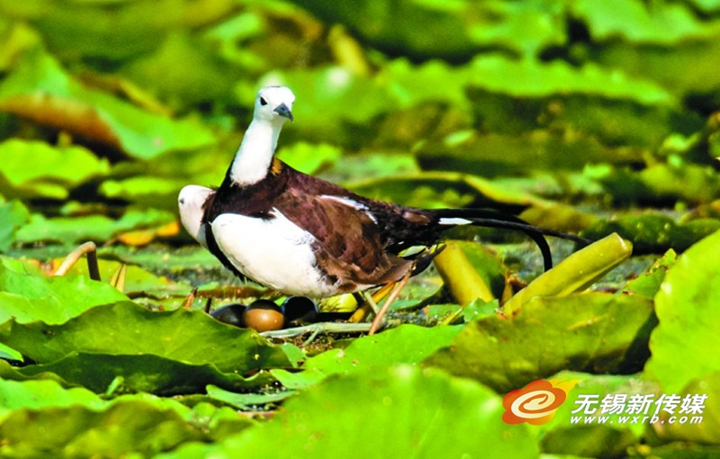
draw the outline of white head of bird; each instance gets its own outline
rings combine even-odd
[[[254,109],[254,116],[253,120],[265,120],[276,123],[282,124],[289,119],[294,120],[291,111],[295,100],[295,96],[289,88],[280,86],[270,86],[261,89],[256,97]]]
[[[280,132],[284,123],[288,120],[293,120],[292,109],[295,97],[290,88],[279,86],[270,86],[260,89],[255,101],[253,119],[245,133],[244,137],[231,166],[231,178],[238,186],[248,186],[258,182],[268,175]]]

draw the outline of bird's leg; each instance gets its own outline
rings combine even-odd
[[[323,329],[319,327],[318,326],[311,334],[302,344],[302,348],[309,346]]]
[[[79,246],[70,253],[52,275],[57,276],[65,275],[76,262],[84,255],[86,255],[89,277],[94,280],[101,281],[99,271],[97,257],[97,248],[95,242],[86,242]]]
[[[365,301],[364,305],[366,305],[370,307],[373,313],[377,314],[380,308],[379,307],[373,296],[366,291],[365,291],[361,294]],[[378,296],[378,301],[383,298],[379,294]]]
[[[392,303],[393,303],[407,283],[413,271],[414,263],[413,264],[401,280],[400,282],[396,283],[396,286],[385,301],[381,310],[377,314],[371,325],[368,335],[373,335],[377,330],[382,322],[382,319]]]
[[[383,286],[371,295],[366,292],[362,292],[362,296],[365,300],[352,315],[348,321],[352,323],[357,323],[362,322],[369,316],[371,312],[377,312],[379,309],[377,303],[388,295],[396,283],[392,282]]]
[[[364,321],[371,313],[380,310],[372,295],[365,291],[360,296],[365,300],[361,304],[356,310],[353,314],[348,321],[351,323],[359,323]],[[376,294],[382,290],[382,287]]]

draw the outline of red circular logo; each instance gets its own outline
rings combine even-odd
[[[561,406],[567,397],[566,392],[562,389],[553,386],[549,381],[543,380],[538,380],[530,383],[523,388],[515,390],[507,394],[503,400],[503,405],[505,412],[502,418],[505,423],[512,424],[519,424],[525,422],[534,425],[538,425],[543,424],[551,420],[554,415],[557,408]]]

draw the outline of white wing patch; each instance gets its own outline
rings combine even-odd
[[[366,205],[349,198],[329,195],[321,195],[320,198],[323,199],[333,200],[334,201],[353,208],[363,212],[377,225],[377,220],[375,216],[371,213],[369,209]]]
[[[465,225],[470,224],[473,222],[470,220],[462,218],[457,218],[445,217],[439,219],[438,222],[441,225]]]
[[[281,212],[274,208],[270,213],[274,218],[264,219],[229,213],[219,215],[211,224],[212,231],[219,248],[238,271],[257,282],[287,294],[320,297],[330,296],[334,293],[332,286],[326,282],[323,274],[317,269],[315,256],[311,247],[315,240],[314,236],[296,225],[284,216]]]

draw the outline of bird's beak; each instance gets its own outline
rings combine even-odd
[[[292,122],[294,120],[293,117],[292,113],[288,107],[283,103],[282,104],[275,108],[274,111],[280,115],[287,118]]]

